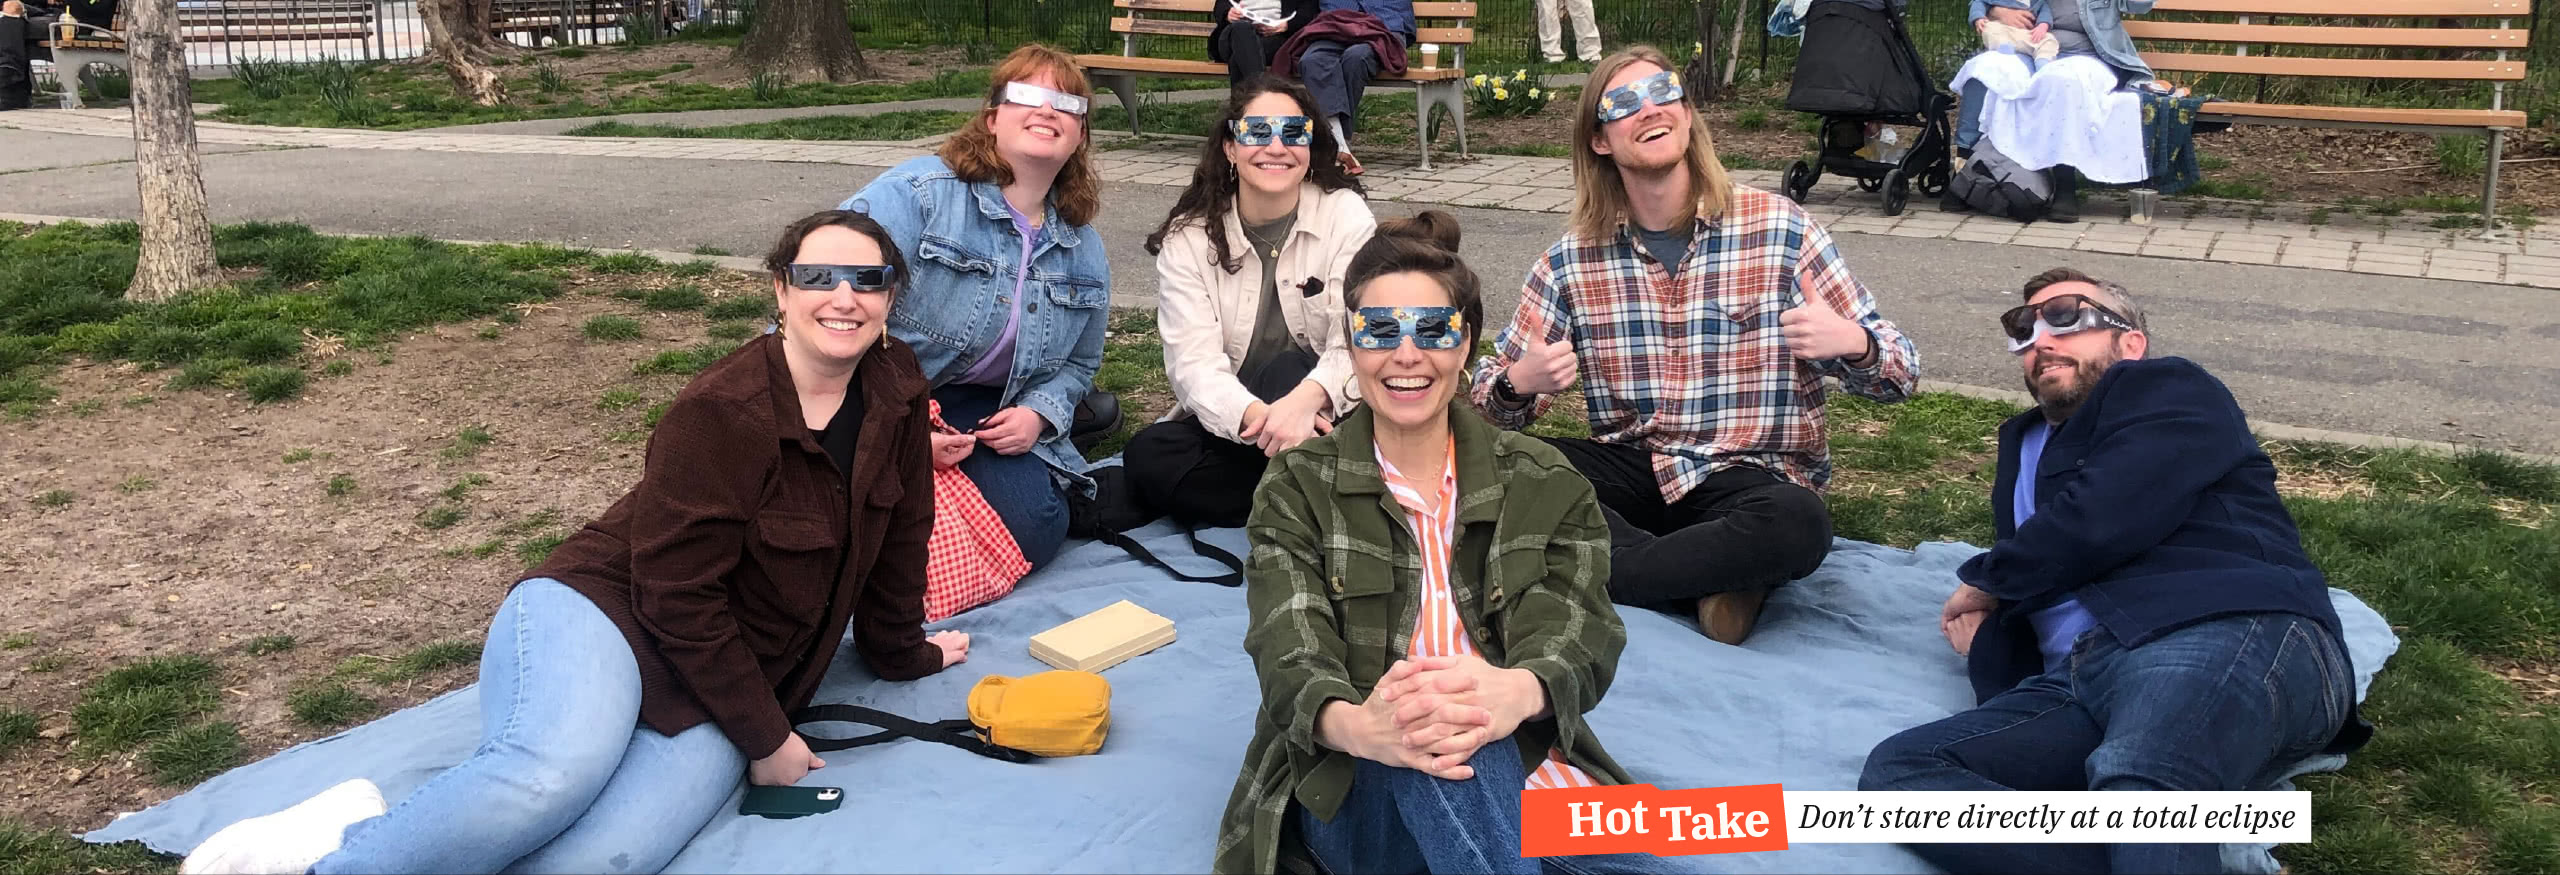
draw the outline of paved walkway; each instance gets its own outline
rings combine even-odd
[[[2122,196],[2101,194],[2088,199],[2084,223],[2024,225],[1995,217],[1939,213],[1933,199],[1917,197],[1901,216],[1882,216],[1879,195],[1860,192],[1839,177],[1826,177],[1806,203],[1810,212],[1834,231],[2205,261],[2560,288],[2560,227],[2540,227],[2484,241],[2472,231],[2431,228],[2432,216],[2374,217],[2315,210],[2306,206],[2194,200],[2168,200],[2150,225],[2131,224]],[[354,129],[274,127],[199,121],[199,139],[207,145],[304,147],[813,163],[887,168],[930,151],[932,141],[872,142],[577,137],[461,131],[384,132]],[[1463,162],[1445,159],[1428,173],[1418,169],[1415,155],[1378,150],[1364,157],[1370,196],[1377,200],[1557,213],[1568,210],[1572,196],[1571,168],[1564,159],[1490,155]],[[1184,138],[1114,139],[1098,157],[1104,180],[1173,187],[1187,183],[1198,142]],[[0,115],[0,127],[83,136],[129,137],[129,122],[122,110],[44,110]],[[1773,190],[1781,185],[1777,171],[1736,171],[1737,181]]]

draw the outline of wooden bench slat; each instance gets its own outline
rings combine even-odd
[[[1207,15],[1214,11],[1214,0],[1114,0],[1113,7],[1120,9],[1147,11],[1182,12]]]
[[[2388,108],[2212,102],[2201,105],[2198,111],[2203,114],[2256,119],[2301,120],[2491,128],[2523,128],[2528,115],[2520,110],[2443,109]]]
[[[2526,48],[2530,31],[2522,28],[2422,28],[2330,26],[2288,26],[2249,24],[2145,21],[2127,21],[2122,24],[2129,35],[2136,38],[2212,42],[2336,46],[2474,48],[2515,50]]]
[[[2356,0],[2350,3],[2331,0],[2158,0],[2152,12],[2180,12],[2314,16],[2331,17],[2528,17],[2531,13],[2530,0]]]
[[[2259,75],[2403,79],[2522,81],[2527,67],[2523,61],[2454,61],[2284,57],[2142,52],[2143,61],[2156,70]]]
[[[1414,2],[1413,7],[1417,18],[1427,19],[1440,18],[1461,18],[1470,19],[1478,15],[1478,2]]]
[[[1183,21],[1124,17],[1111,19],[1111,30],[1115,33],[1197,37],[1205,38],[1212,34],[1216,26],[1208,22],[1196,21]]]
[[[1213,75],[1223,78],[1227,73],[1226,65],[1214,62],[1117,55],[1087,54],[1076,56],[1077,63],[1086,69],[1134,72],[1169,75]]]
[[[1467,45],[1473,42],[1473,30],[1468,27],[1417,27],[1417,47],[1408,50],[1408,58],[1418,58],[1420,43],[1432,43],[1444,45]]]

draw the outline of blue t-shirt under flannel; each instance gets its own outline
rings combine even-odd
[[[2095,625],[2094,617],[2074,598],[2066,597],[2057,603],[2031,615],[2030,622],[2036,633],[2047,671],[2063,668],[2076,639]],[[2036,474],[2051,428],[2047,422],[2038,421],[2030,424],[2021,435],[2018,473],[2013,490],[2013,528],[2022,527],[2035,512],[2035,492]]]

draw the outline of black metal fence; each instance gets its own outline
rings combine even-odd
[[[242,61],[396,60],[425,53],[427,34],[414,0],[178,0],[188,61],[200,74],[221,74]],[[1036,40],[1080,52],[1117,52],[1123,39],[1111,31],[1112,0],[845,0],[864,44],[879,47],[978,45],[997,48]],[[1610,46],[1650,42],[1684,61],[1701,52],[1711,56],[1710,70],[1733,69],[1740,83],[1784,80],[1800,48],[1796,40],[1769,36],[1764,25],[1776,0],[1594,0],[1603,39]],[[519,44],[596,44],[622,41],[626,25],[647,26],[676,9],[689,22],[738,22],[752,0],[496,0],[504,33]],[[2482,105],[2488,97],[2486,85],[2342,80],[2275,80],[2223,76],[2195,83],[2201,91],[2229,99],[2385,105]],[[1534,0],[1479,0],[1467,66],[1488,69],[1538,68]],[[2560,124],[2560,8],[2560,0],[2541,0],[2517,26],[2533,30],[2528,62],[2533,78],[2508,88],[2507,105],[2533,113],[2536,124]],[[1947,77],[1979,45],[1967,21],[1967,0],[1911,0],[1907,17],[1913,39],[1933,75]],[[1205,42],[1195,38],[1140,36],[1140,51],[1162,57],[1205,57]]]
[[[847,0],[867,46],[944,46],[968,43],[1002,47],[1035,40],[1080,52],[1119,52],[1123,39],[1109,29],[1115,10],[1107,0]],[[1776,0],[1594,0],[1602,36],[1609,47],[1648,42],[1684,61],[1700,52],[1711,53],[1714,71],[1732,66],[1739,82],[1784,80],[1794,64],[1799,42],[1767,35],[1765,23]],[[2489,86],[2472,83],[2375,82],[2355,80],[2292,80],[2223,76],[2192,83],[2202,91],[2232,99],[2384,105],[2486,106]],[[2533,78],[2507,88],[2506,106],[2533,112],[2536,124],[2560,124],[2560,0],[2539,0],[2528,16],[2510,24],[2533,31],[2528,61]],[[1466,51],[1469,67],[1506,69],[1539,67],[1534,0],[1479,0],[1473,43]],[[1933,76],[1948,78],[1980,45],[1969,24],[1967,0],[1911,0],[1907,15],[1914,42]],[[1163,57],[1205,57],[1205,46],[1196,38],[1145,36],[1138,39],[1140,52]],[[1711,18],[1714,44],[1707,45],[1705,22]],[[2336,54],[2354,57],[2360,50],[2346,49]],[[2455,26],[2424,20],[2426,26]]]

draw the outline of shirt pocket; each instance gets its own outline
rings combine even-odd
[[[1326,578],[1327,593],[1332,602],[1337,631],[1345,641],[1344,667],[1352,683],[1365,689],[1383,675],[1394,655],[1390,653],[1396,629],[1400,587],[1404,574],[1392,564],[1373,555],[1345,550],[1337,551]],[[1383,633],[1387,642],[1363,644],[1360,639]]]
[[[1105,318],[1109,299],[1108,290],[1100,280],[1074,276],[1051,277],[1044,283],[1048,305],[1055,310],[1052,317],[1059,329],[1040,352],[1040,360],[1044,371],[1067,365],[1083,332],[1093,321]]]
[[[840,571],[840,542],[825,516],[794,512],[766,512],[754,520],[747,550],[759,573],[733,575],[732,599],[738,623],[760,642],[754,649],[766,653],[782,652],[795,645],[824,620],[829,597]]]
[[[890,325],[912,343],[919,340],[957,351],[967,351],[995,295],[994,285],[1002,270],[996,260],[945,239],[927,236],[922,239],[911,262],[915,275],[900,294],[891,314]]]

